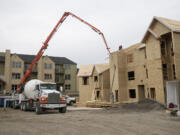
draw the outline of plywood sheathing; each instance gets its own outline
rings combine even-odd
[[[141,42],[143,42],[143,44],[149,35],[150,34],[151,34],[156,38],[158,39],[162,35],[169,32],[180,32],[180,21],[171,20],[166,18],[160,17],[154,17],[147,30]]]
[[[91,101],[96,99],[96,92],[97,90],[100,91],[100,96],[99,100],[105,101],[109,101],[110,82],[109,78],[110,78],[109,68],[109,64],[90,64],[88,65],[81,65],[79,71],[78,76],[79,84],[80,102],[81,103],[86,103],[87,101]],[[83,84],[83,77],[88,77],[88,84],[86,85]],[[98,77],[98,81],[96,83],[94,80],[94,76],[96,76]]]

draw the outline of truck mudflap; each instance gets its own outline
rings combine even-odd
[[[45,108],[53,109],[56,108],[61,108],[66,107],[66,104],[40,104],[40,107]]]

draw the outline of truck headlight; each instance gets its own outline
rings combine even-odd
[[[42,101],[46,101],[48,99],[44,97],[41,98]]]

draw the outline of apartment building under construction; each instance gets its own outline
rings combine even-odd
[[[166,82],[175,80],[180,81],[180,26],[180,22],[159,17],[154,17],[143,38],[141,42],[130,47],[125,49],[122,49],[112,53],[110,57],[110,77],[111,83],[115,79],[113,85],[111,85],[112,91],[115,96],[115,102],[132,102],[140,100],[144,98],[151,98],[163,103],[167,102],[166,101]],[[115,75],[112,74],[115,73]]]
[[[109,76],[106,76],[106,80],[102,80],[110,85],[106,93],[110,96],[108,100],[112,99],[116,102],[121,102],[119,103],[128,102],[136,102],[145,98],[150,98],[158,101],[164,103],[166,102],[166,81],[180,81],[180,22],[159,17],[154,17],[147,30],[141,42],[124,49],[120,46],[119,50],[111,53],[109,59]],[[77,76],[80,80],[79,84],[80,94],[80,98],[83,102],[87,101],[92,100],[92,94],[95,89],[93,79],[94,75],[93,70],[94,69],[87,66],[85,69],[80,67],[80,71],[83,70],[84,74]],[[89,79],[89,83],[85,85],[82,82],[84,77]],[[94,95],[99,97],[98,92]],[[92,74],[87,74],[90,70]],[[104,91],[103,87],[101,87],[101,91]]]

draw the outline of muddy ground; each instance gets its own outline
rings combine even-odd
[[[5,111],[0,107],[0,135],[103,135],[163,135],[180,135],[180,117],[173,117],[166,113],[163,107],[153,103],[149,103],[143,102],[145,103],[134,104],[120,105],[116,107],[96,110],[96,109],[91,110],[74,108],[70,107],[68,111],[64,114],[58,113],[58,111],[49,111],[44,114],[36,115],[35,112],[23,112],[19,110],[14,110],[9,108]]]

